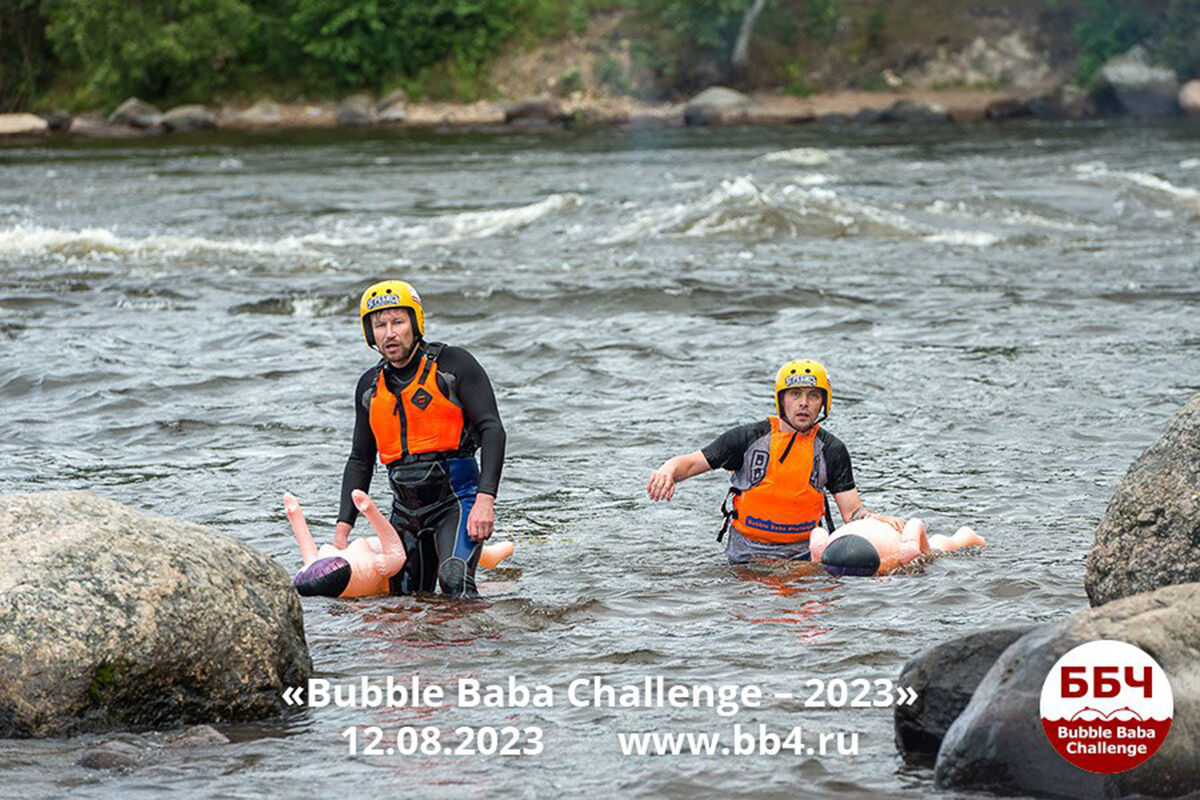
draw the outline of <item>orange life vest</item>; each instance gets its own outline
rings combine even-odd
[[[770,453],[766,472],[760,482],[734,495],[731,525],[746,538],[765,543],[788,544],[807,541],[811,532],[819,523],[824,510],[824,493],[810,484],[814,462],[814,444],[818,428],[815,424],[805,433],[781,432],[779,417],[771,417]]]
[[[379,369],[375,392],[369,408],[369,420],[381,463],[385,465],[409,455],[442,452],[460,451],[466,422],[462,409],[442,394],[436,382],[436,359],[442,347],[432,344],[423,356],[417,372],[418,377],[401,390],[399,399],[387,386],[383,368]]]

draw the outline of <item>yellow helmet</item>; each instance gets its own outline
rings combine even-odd
[[[413,317],[418,338],[424,337],[424,312],[420,297],[410,283],[398,280],[387,280],[370,285],[362,295],[359,308],[361,324],[366,342],[371,347],[375,346],[374,336],[367,318],[371,313],[387,309],[409,309]]]
[[[782,365],[776,374],[775,383],[775,406],[777,414],[782,415],[780,398],[783,391],[791,388],[814,387],[822,389],[825,395],[824,404],[824,417],[829,416],[832,399],[832,390],[825,367],[815,360],[792,360]]]

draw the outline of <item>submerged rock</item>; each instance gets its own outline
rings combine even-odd
[[[1173,417],[1160,437],[1134,461],[1117,489],[1095,533],[1095,542],[1087,559],[1085,587],[1093,607],[1120,598],[1172,584],[1200,581],[1200,392]]]
[[[250,720],[283,712],[282,690],[303,683],[311,673],[300,606],[288,573],[270,558],[222,534],[194,524],[148,515],[86,491],[0,496],[0,543],[6,552],[20,554],[0,575],[0,737],[45,737],[134,726],[169,727],[182,724]]]
[[[979,684],[965,710],[948,730],[937,756],[935,779],[941,789],[994,790],[999,793],[1072,798],[1111,798],[1141,795],[1176,797],[1190,793],[1200,784],[1200,669],[1200,582],[1171,586],[1077,613],[1061,622],[1038,626],[1006,649]],[[1046,677],[1058,659],[1079,644],[1099,639],[1115,639],[1138,646],[1155,657],[1170,679],[1174,700],[1174,716],[1169,735],[1151,759],[1125,772],[1114,774],[1089,773],[1070,764],[1053,749],[1040,723],[1040,693]]]
[[[912,704],[895,706],[895,736],[897,748],[907,763],[932,765],[946,732],[967,706],[976,688],[1000,655],[1014,642],[1035,627],[1030,624],[979,631],[935,646],[910,659],[901,671],[897,684],[913,689],[919,695]]]

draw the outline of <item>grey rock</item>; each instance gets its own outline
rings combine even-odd
[[[121,741],[108,741],[89,749],[78,759],[77,764],[87,769],[98,770],[107,770],[114,769],[129,770],[139,765],[142,761],[146,750],[130,743]]]
[[[385,96],[376,106],[379,123],[403,123],[407,121],[407,95],[402,89],[396,89]]]
[[[283,112],[281,106],[275,101],[268,99],[261,99],[248,108],[236,115],[236,123],[253,127],[267,127],[279,124],[283,119]]]
[[[283,689],[305,683],[312,669],[304,637],[302,611],[288,572],[269,557],[222,534],[194,524],[141,513],[89,492],[49,492],[40,494],[0,496],[0,548],[20,555],[0,575],[0,737],[45,737],[136,726],[165,727],[209,722],[242,721],[277,715],[284,710]]]
[[[216,119],[214,113],[206,107],[201,105],[183,105],[168,110],[163,116],[162,120],[164,127],[173,132],[186,132],[200,130],[212,129],[216,127]]]
[[[46,122],[51,131],[64,131],[68,130],[71,124],[73,117],[72,113],[62,110],[56,110],[39,114]]]
[[[368,94],[355,94],[344,99],[337,107],[336,116],[338,127],[361,127],[368,126],[374,123],[376,119],[375,105],[373,99]]]
[[[882,113],[879,121],[886,122],[917,123],[938,123],[950,121],[950,114],[939,104],[908,99],[902,99],[895,103]]]
[[[140,128],[125,124],[111,124],[101,120],[82,117],[76,117],[71,121],[68,131],[72,135],[86,138],[107,139],[122,139],[143,138],[160,134],[162,128]]]
[[[180,733],[167,737],[163,746],[174,748],[219,745],[229,743],[230,739],[209,725],[197,725],[189,728]]]
[[[1179,90],[1179,82],[1174,72],[1168,68],[1153,64],[1145,48],[1140,45],[1136,45],[1127,52],[1109,59],[1101,69],[1101,77],[1112,87],[1117,99],[1126,112],[1134,116],[1163,116],[1172,115],[1178,112],[1177,98]]]
[[[1045,119],[1080,119],[1095,116],[1097,112],[1095,104],[1084,89],[1073,84],[1064,84],[1050,92],[1033,98],[1026,104],[1029,111],[1034,117]]]
[[[948,729],[966,707],[980,682],[999,656],[1013,643],[1036,626],[1028,624],[981,631],[936,645],[911,659],[903,666],[897,685],[912,688],[919,695],[913,703],[895,706],[894,718],[896,746],[907,763],[933,765],[940,745]]]
[[[684,108],[684,120],[687,125],[709,125],[720,124],[737,118],[745,114],[752,102],[749,97],[730,88],[719,86],[713,86],[706,89],[687,102]]]
[[[1014,98],[1003,98],[988,105],[984,112],[985,119],[1010,119],[1030,116],[1032,113],[1027,102]]]
[[[128,125],[139,128],[151,128],[159,126],[162,122],[163,118],[162,112],[156,107],[135,97],[130,97],[119,105],[115,111],[108,118],[108,123]]]
[[[880,123],[883,119],[885,112],[870,108],[862,108],[854,114],[851,120],[854,124],[862,125]]]
[[[45,134],[50,129],[47,121],[37,115],[25,113],[14,113],[12,114],[0,114],[0,136],[33,136]]]
[[[980,683],[966,709],[948,730],[937,757],[935,780],[940,789],[994,790],[1001,793],[1070,798],[1110,798],[1138,796],[1177,797],[1194,791],[1200,784],[1200,684],[1200,582],[1168,587],[1076,613],[1063,621],[1039,626],[1006,649]],[[1171,731],[1151,760],[1120,774],[1100,774],[1080,770],[1055,753],[1042,728],[1040,718],[1040,693],[1046,677],[1056,661],[1075,646],[1098,639],[1114,639],[1136,645],[1155,657],[1169,677],[1175,705]]]
[[[544,96],[530,98],[506,107],[504,113],[506,123],[511,124],[518,122],[540,124],[558,124],[564,121],[565,116],[559,103],[555,99]]]
[[[1200,392],[1175,414],[1160,437],[1134,461],[1113,496],[1095,534],[1095,541],[1086,561],[1085,588],[1093,606],[1171,584],[1200,581]]]
[[[1193,79],[1184,84],[1179,91],[1177,100],[1180,107],[1185,113],[1191,116],[1200,116],[1200,79]]]

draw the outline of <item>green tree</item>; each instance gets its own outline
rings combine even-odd
[[[46,0],[49,17],[47,36],[64,65],[82,74],[79,102],[108,102],[131,94],[150,99],[185,100],[207,100],[215,89],[225,86],[234,75],[236,63],[247,44],[256,15],[244,0],[162,0],[150,3],[130,3],[126,0]]]

